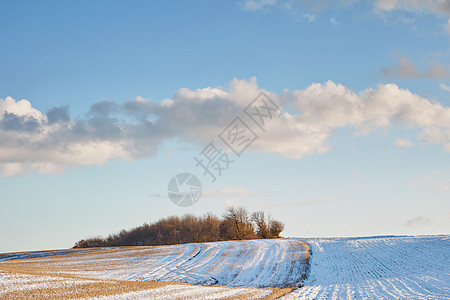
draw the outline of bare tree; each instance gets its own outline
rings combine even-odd
[[[225,219],[223,220],[222,220],[219,226],[219,232],[220,240],[232,240],[237,238],[236,235],[234,223],[230,220],[229,219]]]
[[[225,220],[228,220],[233,225],[235,237],[240,240],[243,239],[251,238],[255,236],[253,225],[250,220],[248,212],[245,208],[241,207],[236,208],[232,207],[228,207],[223,216]]]
[[[220,219],[213,215],[213,214],[210,213],[199,219],[200,227],[200,242],[216,241],[220,239],[220,226],[221,222]]]
[[[257,235],[263,238],[270,238],[270,232],[268,223],[269,219],[263,211],[257,211],[251,214],[251,220],[255,223],[257,232]]]
[[[270,233],[271,237],[279,237],[281,232],[284,230],[284,224],[281,222],[276,220],[272,220],[271,222],[270,220]]]
[[[185,215],[181,217],[175,216],[170,216],[149,224],[146,223],[141,226],[127,230],[123,230],[116,234],[112,234],[105,238],[98,237],[94,238],[81,240],[75,244],[75,248],[93,247],[118,246],[155,245],[176,244],[198,242],[209,242],[222,240],[249,239],[260,237],[265,238],[278,237],[284,228],[284,224],[275,220],[271,220],[268,214],[262,211],[257,211],[250,215],[246,209],[242,207],[230,207],[225,210],[223,218],[219,218],[212,214],[209,214],[199,217],[192,215]]]

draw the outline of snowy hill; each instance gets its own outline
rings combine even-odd
[[[236,241],[149,247],[92,248],[63,251],[50,251],[31,253],[15,253],[1,256],[0,267],[0,298],[13,299],[57,296],[61,298],[132,299],[274,299],[281,296],[285,299],[450,299],[450,235],[434,236],[395,236],[351,238],[284,239]]]
[[[305,239],[311,248],[312,254],[310,273],[305,286],[287,295],[286,299],[296,298],[303,299],[450,299],[450,235],[440,236],[392,237]]]

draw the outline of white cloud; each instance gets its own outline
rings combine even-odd
[[[314,22],[316,18],[316,16],[311,14],[304,14],[303,17],[310,23]]]
[[[247,0],[242,3],[242,5],[243,9],[249,11],[259,11],[263,10],[268,7],[275,5],[277,2],[277,0]]]
[[[359,0],[245,0],[241,3],[244,10],[255,11],[262,10],[269,7],[281,7],[290,10],[299,10],[303,9],[314,10],[321,10],[342,7],[347,7],[363,1]],[[374,8],[379,11],[384,11],[388,12],[396,10],[402,10],[414,12],[424,12],[441,15],[450,15],[450,2],[447,0],[374,0]]]
[[[333,129],[343,127],[353,127],[364,133],[376,128],[389,127],[393,121],[399,122],[411,127],[413,126],[424,127],[433,126],[450,127],[450,109],[439,104],[430,102],[426,99],[412,93],[406,89],[401,89],[395,84],[379,85],[377,89],[365,89],[358,94],[342,85],[329,81],[325,84],[313,84],[305,89],[290,93],[294,106],[304,113],[297,116],[300,123],[314,125],[323,129]]]
[[[399,10],[417,11],[426,12],[437,14],[450,15],[450,2],[447,0],[376,0],[375,5],[377,9],[386,11]]]
[[[410,148],[414,147],[414,143],[412,141],[408,140],[401,139],[397,139],[394,143],[395,146],[401,148]]]
[[[420,140],[425,143],[439,145],[443,146],[444,150],[448,152],[450,152],[450,128],[446,128],[442,129],[437,127],[428,127],[430,128],[425,128],[421,135],[419,137]]]
[[[363,91],[358,94],[341,85],[340,86],[330,81],[325,84],[313,84],[305,89],[290,93],[292,104],[303,113],[292,117],[296,120],[295,124],[307,124],[316,131],[310,133],[316,137],[318,132],[323,133],[315,141],[322,141],[313,147],[319,153],[328,150],[326,142],[327,138],[332,135],[333,130],[344,127],[353,128],[360,134],[366,134],[372,130],[379,128],[386,128],[395,123],[404,125],[408,127],[420,127],[424,128],[421,138],[422,142],[442,145],[446,151],[450,151],[450,137],[448,133],[450,126],[450,108],[431,102],[426,99],[411,93],[409,90],[401,89],[396,85],[392,84],[380,85],[376,90],[368,89]],[[300,153],[296,154],[295,158],[301,157]],[[311,152],[302,154],[311,154]]]
[[[337,26],[339,24],[334,18],[330,18],[330,22],[333,26]]]
[[[427,69],[423,70],[419,70],[415,64],[407,59],[403,56],[398,56],[398,65],[389,67],[385,67],[381,68],[381,71],[384,76],[389,79],[400,79],[404,78],[411,79],[419,79],[423,78],[434,79],[444,79],[449,77],[449,72],[442,64],[435,62],[430,65]]]
[[[440,88],[445,91],[449,91],[450,93],[450,86],[443,83],[440,83]]]
[[[103,101],[93,104],[87,114],[72,119],[67,107],[53,108],[45,114],[33,108],[28,100],[16,101],[9,97],[0,101],[0,167],[4,177],[35,171],[46,174],[61,172],[74,165],[101,165],[112,159],[137,160],[155,155],[163,141],[174,138],[204,147],[212,140],[237,116],[243,116],[243,109],[261,92],[254,78],[250,80],[233,80],[229,89],[209,87],[195,90],[181,89],[170,99],[159,102],[149,101],[140,97],[121,103]],[[314,83],[304,89],[284,92],[281,99],[276,95],[266,91],[272,100],[290,110],[266,125],[266,133],[254,128],[260,136],[248,150],[276,154],[295,159],[308,155],[324,153],[332,149],[328,141],[335,131],[341,128],[353,129],[359,134],[366,134],[378,128],[386,128],[394,124],[424,129],[419,138],[421,142],[440,145],[450,153],[450,109],[414,94],[393,84],[380,85],[375,89],[367,89],[357,93],[339,84],[330,81],[324,84]]]
[[[19,117],[33,118],[37,121],[46,121],[45,116],[39,111],[33,108],[30,102],[24,99],[17,101],[10,97],[6,97],[3,101],[0,101],[0,117],[4,118],[4,115],[9,113],[15,115]]]
[[[277,9],[298,17],[305,17],[305,13],[312,12],[317,12],[327,10],[336,10],[348,8],[355,4],[367,2],[373,7],[373,11],[385,20],[388,18],[391,22],[406,24],[416,32],[419,28],[415,25],[417,17],[425,13],[433,14],[439,22],[443,17],[450,16],[450,1],[446,0],[377,0],[373,1],[351,0],[242,0],[241,5],[244,10],[253,12],[260,11],[265,11],[271,9]],[[450,20],[438,28],[444,29],[450,34]],[[330,19],[330,22],[336,25],[334,20]],[[430,32],[429,28],[426,32]],[[432,29],[437,31],[438,29]]]
[[[422,216],[419,216],[417,217],[409,220],[408,219],[404,225],[409,227],[416,228],[426,227],[431,225],[431,223],[430,219],[427,218]]]
[[[243,0],[242,3],[242,8],[247,11],[261,11],[270,8],[280,8],[286,11],[292,12],[296,12],[305,10],[310,11],[319,11],[327,9],[333,9],[341,7],[347,7],[359,1],[357,0]]]

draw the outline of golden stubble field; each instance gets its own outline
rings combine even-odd
[[[114,299],[132,298],[163,299],[274,299],[287,293],[301,285],[306,276],[309,266],[309,248],[306,243],[288,239],[268,240],[240,241],[153,247],[98,248],[87,251],[72,251],[68,254],[35,258],[26,258],[0,262],[0,299],[81,299],[85,298]]]

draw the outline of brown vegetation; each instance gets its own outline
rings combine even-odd
[[[181,217],[173,216],[161,219],[154,223],[147,224],[128,230],[123,230],[117,234],[110,235],[106,238],[99,237],[81,240],[76,243],[74,248],[104,247],[115,246],[149,246],[209,242],[228,240],[241,240],[259,238],[275,238],[279,237],[284,228],[284,224],[279,221],[271,219],[265,212],[260,211],[250,214],[244,207],[228,207],[221,218],[212,214],[208,214],[198,217],[189,214]]]
[[[46,264],[39,264],[40,259],[33,259],[36,263],[33,268],[28,268],[22,261],[0,262],[1,269],[0,273],[13,277],[17,288],[10,286],[0,294],[0,299],[84,299],[104,296],[123,295],[130,292],[135,292],[144,291],[171,285],[192,286],[184,283],[157,281],[126,281],[120,280],[88,278],[83,276],[70,275],[66,274],[55,274],[51,272],[47,272]],[[276,299],[290,292],[293,288],[268,288],[272,293],[260,299],[269,300]],[[225,299],[256,299],[259,293],[257,289],[249,288],[248,291]],[[194,299],[202,294],[195,295],[195,293],[187,297],[178,297],[174,296],[174,299]],[[24,275],[27,280],[21,283],[20,280]],[[59,271],[64,273],[64,266]],[[102,270],[105,266],[100,267]]]

